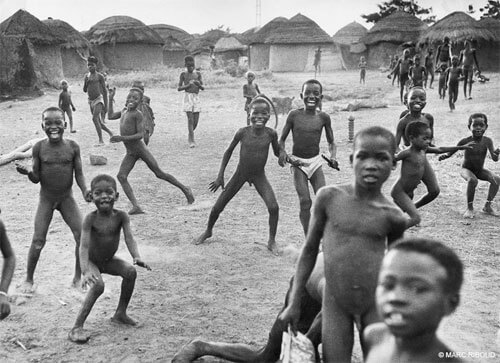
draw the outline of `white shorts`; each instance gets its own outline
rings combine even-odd
[[[293,159],[297,160],[302,162],[304,164],[302,166],[298,166],[299,169],[306,174],[307,178],[310,179],[314,174],[323,164],[323,160],[320,154],[312,158],[304,159],[306,158],[300,158],[296,156],[292,155]]]
[[[199,99],[199,95],[196,93],[190,93],[186,92],[184,93],[183,102],[183,111],[186,112],[200,112],[201,108]]]

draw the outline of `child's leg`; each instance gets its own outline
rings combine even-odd
[[[69,108],[66,111],[66,112],[68,116],[70,128],[70,132],[74,132],[73,123],[73,118],[72,111],[71,107],[67,107]]]
[[[96,282],[91,285],[76,319],[75,323],[68,335],[68,337],[71,341],[79,343],[83,343],[87,342],[90,336],[83,330],[83,326],[88,316],[96,301],[99,297],[104,291],[104,283],[101,274],[99,270],[95,265],[95,264],[90,261],[88,263],[88,274],[90,274],[98,277]]]
[[[490,184],[488,192],[487,200],[482,210],[486,213],[492,215],[497,216],[497,214],[492,208],[491,204],[497,193],[499,189],[500,183],[500,177],[485,169],[483,169],[482,172],[477,175],[480,180],[487,180]]]
[[[81,270],[80,266],[79,253],[80,242],[82,223],[82,218],[77,204],[73,197],[69,197],[61,203],[60,210],[61,215],[66,224],[69,226],[73,234],[75,241],[75,269],[73,281],[73,287],[79,287],[81,275]]]
[[[149,144],[150,136],[149,132],[145,130],[144,132],[143,139],[144,143],[147,145]]]
[[[231,178],[219,196],[212,209],[210,213],[206,229],[204,233],[196,240],[195,239],[195,244],[200,244],[212,236],[213,228],[219,216],[229,202],[236,194],[241,188],[246,181],[246,178],[242,176],[238,169],[235,173]]]
[[[323,301],[322,324],[322,338],[323,362],[351,362],[352,350],[354,342],[354,330],[352,317],[338,305],[332,295],[325,291]]]
[[[428,160],[425,158],[424,171],[422,178],[422,182],[426,185],[427,193],[415,203],[416,208],[419,208],[429,203],[438,197],[440,190],[436,176]]]
[[[308,180],[306,174],[297,167],[293,167],[294,177],[294,184],[296,191],[298,195],[300,208],[299,217],[301,223],[303,228],[304,234],[307,235],[308,228],[310,216],[310,209],[312,205],[312,201],[310,196]]]
[[[199,120],[200,112],[193,112],[193,131],[196,130],[196,129],[198,125]]]
[[[102,104],[98,104],[94,106],[96,107],[91,108],[92,114],[92,120],[94,124],[98,136],[99,142],[100,144],[104,144],[104,142],[102,137],[102,133],[101,124],[102,126],[101,119],[101,113],[103,109],[103,105]]]
[[[431,77],[430,82],[429,88],[431,89],[434,87],[432,87],[434,79],[434,71],[433,67],[429,67],[431,68],[428,71],[428,75],[429,73]]]
[[[381,321],[381,319],[378,314],[377,310],[375,303],[368,311],[361,316],[361,326],[359,332],[359,339],[365,360],[368,352],[366,344],[364,340],[363,334],[366,327],[372,324],[377,323]]]
[[[141,158],[146,164],[154,173],[157,178],[164,180],[168,182],[181,190],[184,194],[188,202],[188,204],[192,204],[194,201],[194,197],[190,188],[178,181],[175,177],[170,174],[166,173],[162,170],[160,168],[155,158],[147,148],[143,148],[141,151]]]
[[[126,154],[121,164],[117,177],[126,195],[132,204],[132,208],[129,212],[129,214],[139,214],[144,213],[138,204],[137,200],[131,187],[127,179],[130,172],[133,168],[135,164],[138,159],[138,157],[134,155],[134,156]]]
[[[474,173],[468,169],[462,168],[459,174],[464,178],[467,183],[466,198],[467,196],[467,209],[463,216],[466,218],[474,218],[473,209],[473,204],[475,193],[476,187],[478,183],[478,179]]]
[[[190,147],[194,147],[194,117],[193,112],[186,112],[188,123],[188,142]]]
[[[391,195],[394,201],[402,210],[408,214],[410,218],[407,223],[407,228],[420,224],[421,218],[413,202],[406,192],[403,189],[398,182],[394,186],[391,192]]]
[[[268,249],[273,252],[277,252],[277,247],[275,238],[277,230],[279,215],[279,207],[274,193],[272,187],[269,182],[264,172],[262,175],[258,177],[253,180],[255,187],[257,191],[264,201],[267,207],[269,214],[269,232]]]

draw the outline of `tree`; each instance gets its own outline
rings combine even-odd
[[[488,0],[487,4],[483,7],[478,10],[482,13],[481,18],[488,18],[488,17],[496,19],[500,19],[500,1],[498,0]],[[475,13],[474,9],[472,5],[469,5],[469,13]]]
[[[375,13],[360,15],[369,23],[376,23],[380,20],[388,16],[394,12],[400,10],[419,17],[426,23],[432,23],[436,21],[436,15],[430,15],[432,12],[432,7],[428,8],[424,8],[419,5],[416,0],[389,0],[377,5],[379,7],[379,11]],[[422,16],[427,16],[423,18]]]

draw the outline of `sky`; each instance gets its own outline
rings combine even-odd
[[[177,26],[192,34],[199,33],[222,26],[236,33],[241,33],[257,25],[257,0],[0,0],[0,23],[21,8],[42,20],[49,17],[66,21],[79,31],[87,30],[97,22],[112,15],[125,15],[133,17],[148,25],[161,23]],[[281,16],[288,18],[300,13],[312,19],[330,35],[355,20],[370,29],[371,24],[367,24],[360,15],[376,12],[379,4],[386,0],[260,0],[261,26],[265,24],[276,17]],[[473,5],[476,10],[472,17],[480,18],[479,8],[487,4],[487,0],[415,0],[423,7],[432,7],[434,15],[439,19],[454,11],[467,11],[469,3]]]

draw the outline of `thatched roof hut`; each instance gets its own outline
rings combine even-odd
[[[311,19],[299,13],[297,14],[286,22],[279,23],[277,27],[275,27],[265,39],[264,43],[273,44],[320,44],[331,43],[332,41],[329,35]]]
[[[500,71],[500,20],[492,18],[484,18],[479,20],[479,24],[483,27],[487,28],[495,34],[495,39],[490,41],[478,41],[478,48],[477,55],[478,61],[482,70],[487,70]]]
[[[164,44],[163,49],[163,64],[174,67],[182,67],[184,64],[184,57],[188,54],[187,45],[194,37],[182,29],[171,25],[161,24],[148,25],[149,27],[158,33],[163,40]]]
[[[47,84],[54,86],[58,85],[63,76],[60,46],[64,41],[51,31],[49,27],[34,16],[24,10],[20,10],[0,24],[0,91],[7,91],[17,88],[26,88],[37,87]]]
[[[127,16],[111,16],[97,23],[85,34],[106,65],[111,68],[127,70],[130,69],[146,69],[159,64],[162,64],[163,60],[162,48],[164,41],[156,32],[137,19]]]
[[[242,65],[248,62],[248,46],[242,41],[240,36],[233,34],[221,38],[215,43],[214,49],[215,55],[218,61],[220,61],[224,63],[230,60]]]
[[[354,43],[358,43],[361,39],[363,37],[367,34],[368,30],[364,26],[354,21],[339,29],[332,37],[333,41],[336,43],[344,45],[350,45]]]
[[[186,31],[182,29],[172,25],[162,24],[154,24],[148,26],[158,33],[164,41],[169,38],[172,37],[180,41],[183,45],[187,45],[188,42],[193,39],[193,36]]]
[[[500,41],[500,19],[498,19],[487,17],[489,18],[483,18],[479,20],[479,23],[482,28],[486,28],[488,29],[494,33],[495,37],[494,41]]]

